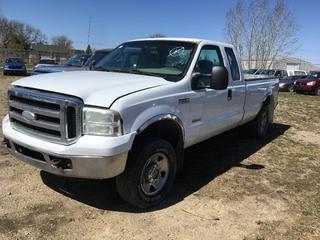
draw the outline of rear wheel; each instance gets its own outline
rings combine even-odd
[[[258,115],[252,122],[248,124],[248,128],[252,136],[259,138],[262,138],[266,136],[269,126],[269,115],[268,106],[263,106]]]
[[[161,202],[164,199],[171,189],[173,185],[176,173],[176,155],[174,150],[170,143],[161,139],[154,139],[146,139],[141,145],[140,149],[133,149],[133,152],[128,160],[125,172],[116,178],[116,183],[118,192],[123,199],[134,206],[141,208],[146,208],[154,206]]]
[[[294,88],[293,84],[290,84],[288,87],[288,91],[290,92],[294,92]]]
[[[318,87],[315,91],[315,95],[320,96],[320,87]]]

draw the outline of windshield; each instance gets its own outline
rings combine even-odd
[[[64,65],[68,66],[77,67],[82,67],[83,65],[87,60],[89,56],[90,55],[76,55],[78,56],[74,56],[67,60]]]
[[[94,70],[99,70],[134,73],[159,76],[171,81],[177,81],[181,79],[186,70],[191,58],[191,56],[195,48],[195,43],[189,42],[177,41],[151,40],[153,41],[138,41],[125,43],[119,46],[108,55],[98,62],[94,68]]]
[[[8,58],[10,59],[6,59],[5,63],[17,63],[24,64],[24,63],[23,59],[19,58]]]
[[[39,64],[55,64],[55,60],[49,59],[41,59],[39,62]]]

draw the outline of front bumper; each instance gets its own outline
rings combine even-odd
[[[21,68],[16,69],[14,68],[4,68],[4,71],[9,72],[24,72],[28,71],[24,68],[23,69]]]
[[[125,168],[128,152],[131,148],[134,139],[135,133],[125,135],[118,137],[83,136],[75,143],[68,146],[44,141],[17,131],[13,129],[7,115],[3,121],[3,134],[5,139],[4,144],[10,153],[24,162],[48,172],[59,175],[70,177],[97,179],[112,178],[122,173]]]
[[[306,92],[314,92],[317,87],[316,86],[300,85],[294,85],[294,89],[295,91]]]
[[[289,84],[279,84],[279,91],[288,91],[288,88]]]

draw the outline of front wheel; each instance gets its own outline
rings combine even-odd
[[[170,143],[161,139],[145,139],[141,145],[140,149],[133,149],[133,152],[128,159],[127,165],[124,173],[116,178],[116,183],[118,192],[125,201],[136,207],[143,208],[148,208],[156,205],[164,199],[171,189],[173,185],[176,173],[176,155],[174,150]]]
[[[315,90],[315,95],[320,96],[320,87]]]

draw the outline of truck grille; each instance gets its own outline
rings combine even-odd
[[[28,135],[35,136],[47,141],[68,145],[73,143],[80,137],[81,131],[81,116],[80,116],[83,103],[80,99],[63,95],[16,87],[8,89],[9,117],[13,128]]]

